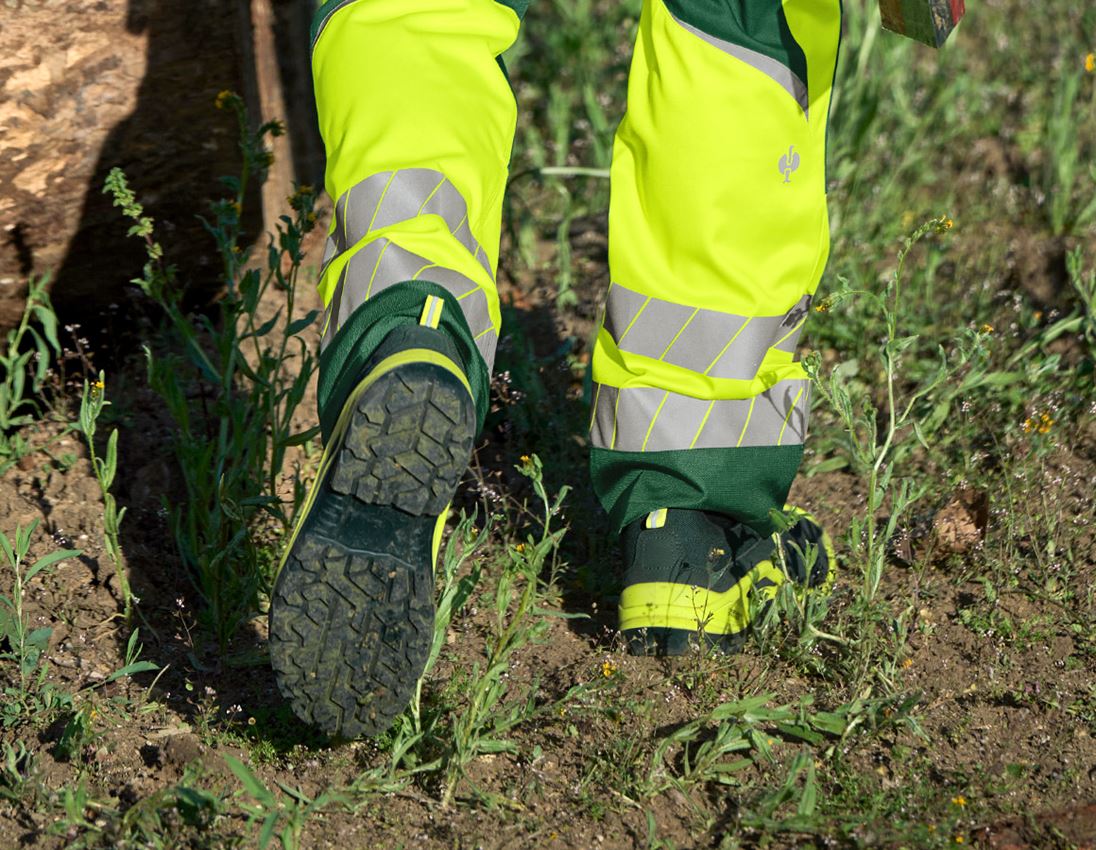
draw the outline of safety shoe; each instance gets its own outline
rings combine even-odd
[[[300,718],[335,736],[376,735],[386,730],[407,705],[424,670],[432,643],[434,615],[434,566],[449,504],[471,455],[476,427],[475,402],[455,348],[445,333],[435,330],[442,300],[431,296],[424,307],[422,323],[392,330],[369,361],[360,380],[346,400],[324,452],[317,479],[304,504],[280,565],[271,600],[269,638],[272,664],[280,690]]]
[[[626,569],[619,606],[620,628],[632,655],[682,655],[701,642],[727,653],[739,649],[750,622],[752,591],[767,605],[788,578],[800,586],[827,592],[832,584],[836,561],[831,539],[810,515],[796,509],[789,509],[793,525],[781,535],[784,555],[782,567],[772,537],[763,537],[730,517],[695,510],[659,509],[626,527],[622,540]],[[808,543],[818,552],[807,576]]]

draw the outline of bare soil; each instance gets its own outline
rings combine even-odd
[[[842,760],[865,796],[907,786],[911,796],[966,787],[980,814],[962,825],[968,840],[993,848],[1092,847],[1096,841],[1096,743],[1092,721],[1094,646],[1073,628],[1052,599],[1004,588],[992,607],[968,566],[1000,533],[1001,517],[955,506],[955,494],[943,486],[926,499],[924,516],[910,527],[907,559],[897,559],[885,576],[883,596],[894,612],[908,611],[909,649],[897,667],[897,688],[918,696],[915,712],[923,737],[902,726],[848,746]],[[763,669],[788,670],[765,681],[782,703],[812,692],[821,708],[840,702],[843,683],[804,679],[780,659],[760,657],[754,649],[705,668],[697,659],[644,659],[623,654],[614,633],[613,589],[616,554],[603,537],[583,467],[558,472],[577,487],[565,510],[572,527],[564,549],[571,566],[562,590],[564,609],[590,613],[588,621],[554,621],[547,641],[520,651],[510,672],[516,682],[539,680],[541,699],[557,698],[573,685],[603,677],[605,661],[615,667],[612,699],[518,732],[521,755],[484,756],[474,764],[464,803],[443,809],[427,787],[369,799],[355,814],[331,812],[311,818],[304,847],[647,847],[649,811],[655,815],[659,838],[680,847],[715,847],[735,832],[749,846],[806,846],[796,836],[762,838],[736,822],[745,789],[710,790],[706,803],[715,820],[699,827],[692,802],[676,791],[636,805],[610,770],[645,769],[622,744],[633,737],[663,735],[715,703],[752,693]],[[151,674],[103,686],[98,702],[100,732],[82,754],[95,792],[123,809],[194,775],[208,788],[233,786],[222,754],[244,758],[264,744],[259,774],[315,794],[350,781],[381,757],[372,741],[335,745],[295,722],[281,701],[266,660],[260,620],[221,657],[202,635],[194,593],[174,551],[162,499],[178,494],[168,450],[169,424],[134,360],[112,382],[122,436],[118,497],[126,507],[123,547],[139,606],[144,655],[166,669],[154,682]],[[119,591],[102,548],[102,505],[82,444],[58,424],[45,424],[32,438],[56,456],[72,455],[67,469],[38,452],[8,474],[0,486],[0,529],[39,520],[32,555],[69,545],[83,550],[31,584],[29,604],[31,623],[51,627],[49,680],[70,691],[101,682],[123,663],[125,636],[118,625]],[[505,379],[506,364],[533,363],[550,423],[582,415],[582,385],[551,356],[566,339],[582,362],[603,286],[584,286],[580,307],[561,318],[550,309],[551,282],[504,282],[503,297],[515,329],[503,350],[493,413],[465,489],[464,505],[500,509],[529,495],[522,480],[510,472],[519,454],[557,451],[560,442],[583,443],[582,433],[558,434],[526,420]],[[799,478],[792,497],[840,534],[864,508],[864,482],[844,471]],[[1090,429],[1043,470],[1063,515],[1089,511],[1096,478],[1096,446]],[[481,653],[488,605],[452,624],[452,661],[441,664],[426,689],[439,692]],[[52,815],[0,806],[0,846],[64,847],[75,835],[48,835]],[[37,746],[40,777],[54,790],[75,782],[80,767],[55,755],[59,729],[45,729]],[[590,281],[604,281],[604,222],[590,222],[575,242]],[[903,837],[871,818],[825,846],[901,846]],[[961,611],[991,612],[1015,624],[1012,635],[971,628]],[[1096,573],[1092,533],[1082,539],[1084,571],[1073,580],[1091,589]],[[932,515],[940,507],[954,527],[975,526],[974,539],[958,546]],[[846,573],[837,585],[833,615],[840,618],[859,577]],[[140,701],[145,688],[152,707],[132,714],[110,707],[115,695]],[[225,846],[245,835],[250,829],[241,818],[226,825]],[[495,796],[474,804],[477,789]],[[302,426],[315,413],[302,408]]]

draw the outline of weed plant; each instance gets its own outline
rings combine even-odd
[[[239,177],[223,178],[230,197],[213,205],[212,218],[204,221],[222,260],[221,278],[224,288],[213,318],[183,310],[183,289],[153,233],[154,226],[118,168],[112,171],[104,188],[133,223],[130,234],[144,240],[148,261],[135,283],[162,308],[182,355],[157,353],[147,347],[149,383],[163,399],[176,427],[172,446],[185,487],[185,496],[172,506],[173,537],[206,605],[206,621],[223,650],[241,625],[255,613],[273,578],[274,552],[302,498],[303,489],[298,479],[288,508],[277,495],[288,449],[312,441],[319,428],[293,434],[291,421],[315,367],[315,358],[300,333],[314,321],[318,311],[294,319],[295,296],[303,258],[301,240],[315,223],[312,191],[304,186],[290,199],[294,215],[281,217],[266,251],[264,268],[256,265],[242,245],[241,212],[252,182],[261,182],[272,160],[264,145],[265,137],[282,132],[276,121],[251,129],[240,97],[223,91],[216,104],[236,117],[243,163]],[[271,318],[262,321],[260,306],[278,298],[285,299]]]
[[[947,418],[952,396],[939,397],[961,368],[983,353],[979,335],[966,335],[958,349],[958,356],[950,360],[943,346],[937,345],[937,366],[922,380],[903,395],[900,388],[907,354],[919,343],[919,334],[903,334],[899,324],[905,314],[902,293],[907,258],[914,246],[931,232],[944,233],[952,227],[951,221],[943,216],[925,223],[906,239],[893,274],[882,293],[844,290],[825,299],[817,309],[823,312],[846,297],[856,296],[872,302],[882,316],[885,333],[879,352],[886,393],[882,412],[876,410],[869,397],[855,397],[838,367],[823,377],[820,356],[816,353],[804,359],[804,365],[823,398],[835,409],[846,431],[848,453],[857,468],[866,473],[867,499],[864,517],[853,520],[848,538],[863,579],[860,598],[868,607],[874,602],[883,574],[889,546],[904,515],[926,491],[926,485],[894,474],[916,445],[926,446]],[[881,528],[880,514],[885,508],[890,510]]]
[[[276,836],[283,850],[301,850],[304,825],[310,816],[326,807],[348,802],[345,795],[332,789],[311,799],[300,790],[280,781],[275,784],[281,793],[269,787],[245,764],[231,755],[225,754],[225,761],[251,799],[243,803],[243,810],[248,816],[250,825],[259,827],[254,843],[258,850],[266,850]]]
[[[50,566],[64,559],[81,555],[80,550],[65,549],[49,552],[28,565],[27,560],[33,535],[38,524],[36,519],[30,525],[16,528],[13,541],[0,530],[0,548],[3,552],[11,581],[9,594],[0,594],[0,636],[6,641],[8,649],[0,653],[0,662],[14,663],[17,673],[4,687],[5,698],[0,720],[4,727],[13,727],[41,717],[63,704],[63,699],[46,681],[48,666],[43,659],[52,631],[50,627],[30,628],[25,609],[25,596],[28,583]]]
[[[101,371],[97,380],[91,384],[85,380],[81,401],[77,428],[84,437],[88,448],[89,460],[103,499],[103,537],[104,549],[111,563],[123,597],[123,616],[127,625],[131,620],[134,600],[120,543],[120,528],[126,509],[119,510],[114,496],[111,492],[117,469],[117,457],[118,429],[112,430],[107,440],[105,456],[99,457],[95,444],[97,424],[104,407],[110,403],[106,401],[105,376]]]
[[[0,475],[4,474],[22,457],[29,453],[30,447],[20,433],[20,429],[34,422],[40,410],[38,396],[43,389],[51,362],[61,349],[57,336],[57,320],[47,292],[47,278],[31,278],[28,282],[28,290],[23,311],[18,324],[7,332],[5,349],[0,354]]]

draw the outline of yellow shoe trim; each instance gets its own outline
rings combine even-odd
[[[773,584],[756,590],[765,600],[771,600],[785,579],[783,573],[769,561],[761,561],[740,581],[726,591],[718,592],[697,586],[667,582],[650,582],[631,585],[622,590],[619,606],[620,629],[671,628],[717,635],[728,635],[740,632],[748,626],[750,611],[750,591],[759,580],[768,579]]]
[[[660,528],[665,525],[667,517],[668,509],[658,509],[649,513],[646,520],[645,525],[646,529]]]
[[[362,394],[387,373],[402,366],[414,363],[428,363],[439,366],[457,377],[471,396],[472,392],[468,381],[462,370],[449,357],[430,349],[407,349],[387,357],[375,366],[351,392],[343,406],[330,438],[324,449],[317,475],[297,516],[292,533],[282,553],[275,576],[280,572],[285,563],[303,524],[310,511],[324,480],[329,467],[336,455],[358,400]],[[436,546],[440,541],[440,533],[435,528],[434,541]],[[444,528],[444,518],[440,523]]]

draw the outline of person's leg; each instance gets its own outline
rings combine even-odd
[[[271,655],[279,685],[299,716],[332,733],[351,735],[382,732],[405,706],[425,665],[432,638],[434,560],[447,509],[484,415],[500,317],[494,278],[499,248],[501,208],[516,119],[516,103],[498,58],[515,40],[526,2],[519,0],[329,0],[316,14],[313,30],[313,71],[321,133],[327,150],[326,189],[336,205],[319,287],[325,304],[319,383],[319,410],[325,448],[317,483],[304,506],[280,567],[271,607]]]
[[[809,384],[794,349],[827,258],[829,242],[825,192],[826,127],[840,31],[840,0],[646,0],[629,80],[628,109],[615,139],[610,210],[610,290],[593,360],[596,391],[591,429],[593,483],[617,531],[638,524],[654,529],[668,521],[659,509],[683,509],[727,516],[763,538],[772,531],[770,511],[781,509],[802,455],[809,405]],[[631,599],[622,599],[622,628],[659,625],[638,615],[643,594],[632,588]],[[693,540],[725,535],[697,514],[678,533]],[[714,635],[738,631],[742,617],[729,615],[699,624]],[[660,625],[672,627],[677,621],[666,615]]]

